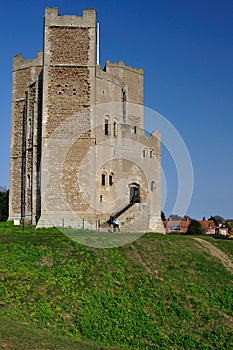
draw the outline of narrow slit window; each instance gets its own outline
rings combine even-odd
[[[143,158],[147,157],[146,156],[146,151],[147,150],[143,149]]]
[[[118,122],[114,121],[113,128],[113,136],[116,137],[117,135],[117,123]]]
[[[123,102],[126,102],[126,92],[123,88],[122,93],[122,98]]]
[[[103,201],[103,197],[104,196],[100,195],[100,200],[101,204]]]
[[[104,186],[106,185],[106,175],[104,174],[102,174],[101,179],[101,185]]]
[[[138,133],[137,132],[137,126],[134,126],[134,134]]]
[[[107,119],[105,119],[104,129],[105,131],[105,135],[108,135],[109,133],[109,120]]]
[[[153,150],[150,150],[150,158],[153,158]]]
[[[30,190],[31,186],[31,179],[30,174],[27,174],[27,186]]]
[[[112,186],[113,184],[113,174],[110,174],[109,177],[109,185]]]
[[[29,118],[28,123],[28,139],[31,139],[32,137],[32,122],[31,118]]]

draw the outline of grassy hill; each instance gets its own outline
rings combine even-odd
[[[0,225],[0,349],[33,349],[37,350],[58,349],[136,349],[233,349],[233,241],[216,239],[204,236],[195,237],[171,235],[162,235],[149,233],[138,240],[119,248],[103,249],[86,247],[71,240],[55,229],[43,230],[15,227],[9,224]]]

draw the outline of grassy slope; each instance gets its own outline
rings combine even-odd
[[[106,347],[93,342],[82,340],[84,339],[74,339],[70,337],[53,334],[45,330],[42,330],[30,327],[28,325],[24,325],[2,319],[0,319],[0,349],[13,350],[55,350],[53,349],[62,350],[115,350],[119,350],[119,347]]]
[[[104,249],[89,248],[73,242],[55,230],[34,230],[28,228],[18,234],[19,229],[7,226],[0,228],[4,232],[0,236],[0,348],[21,349],[13,346],[16,329],[22,343],[22,349],[92,349],[92,345],[81,342],[79,339],[88,339],[96,342],[93,349],[98,349],[96,344],[113,345],[128,349],[231,349],[233,345],[233,299],[232,274],[224,268],[220,261],[205,250],[191,237],[167,235],[149,234],[132,243],[120,248]],[[233,242],[204,237],[210,242],[225,252],[229,257],[233,258]],[[26,337],[28,327],[34,329],[31,333],[31,340]]]

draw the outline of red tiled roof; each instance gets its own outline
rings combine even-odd
[[[202,227],[205,228],[210,228],[208,227],[214,228],[216,227],[213,220],[201,220],[203,221],[199,221]]]
[[[176,231],[183,233],[186,232],[190,222],[190,220],[167,220],[169,221],[164,221],[164,225],[165,229],[167,232]]]

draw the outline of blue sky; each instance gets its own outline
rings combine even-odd
[[[0,158],[1,164],[0,185],[8,187],[9,179],[10,118],[11,110],[11,77],[12,57],[22,52],[24,59],[36,57],[37,51],[43,49],[43,19],[45,7],[58,7],[60,15],[81,15],[83,8],[95,8],[100,26],[100,61],[102,68],[107,59],[113,62],[123,60],[128,66],[144,68],[144,98],[145,106],[157,111],[172,123],[183,139],[192,160],[194,175],[194,183],[192,199],[186,214],[196,218],[218,214],[226,218],[233,218],[233,164],[232,160],[233,140],[233,0],[143,0],[115,0],[110,1],[100,0],[64,0],[12,0],[1,4],[1,77],[0,81],[1,95],[1,137]],[[167,192],[164,210],[166,215],[172,214],[177,193],[177,181],[176,166],[164,146],[162,164],[167,184]]]

